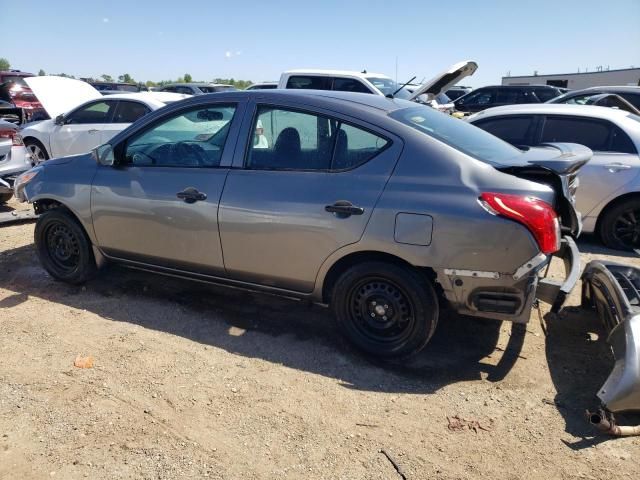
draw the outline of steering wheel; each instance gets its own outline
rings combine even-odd
[[[185,159],[194,160],[198,166],[207,166],[209,160],[204,149],[199,145],[186,141],[178,142],[172,145],[171,154]],[[184,161],[180,162],[185,164],[188,162]]]

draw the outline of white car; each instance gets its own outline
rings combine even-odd
[[[84,153],[106,142],[139,118],[172,102],[181,100],[190,96],[182,94],[157,92],[124,93],[104,96],[97,90],[87,83],[72,79],[52,76],[30,77],[26,81],[45,109],[51,119],[24,125],[20,132],[25,146],[37,163],[51,158]]]
[[[301,69],[282,72],[277,88],[284,89],[306,89],[344,91],[373,94],[411,100],[415,100],[423,96],[424,101],[430,101],[464,78],[474,74],[478,67],[474,61],[464,61],[455,64],[429,81],[416,88],[411,92],[387,76],[382,74],[352,71]]]
[[[608,247],[627,250],[640,248],[640,116],[621,110],[605,107],[562,104],[523,104],[489,108],[467,118],[469,122],[516,146],[523,147],[553,142],[567,142],[585,145],[593,151],[592,159],[580,169],[576,201],[577,208],[583,215],[583,232],[596,232]]]

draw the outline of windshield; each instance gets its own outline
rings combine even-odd
[[[134,92],[138,92],[140,88],[136,85],[118,84],[115,89],[119,91]]]
[[[523,152],[479,128],[426,106],[418,106],[394,111],[390,113],[390,117],[454,148],[481,161],[495,165],[508,163]]]
[[[385,96],[393,94],[401,87],[396,82],[388,78],[366,77],[366,79],[382,92]],[[404,86],[401,90],[394,94],[394,98],[409,99],[412,95]]]
[[[17,84],[22,86],[27,87],[27,85],[25,81],[23,76],[10,75],[6,75],[2,77],[2,83],[9,83],[9,82]]]

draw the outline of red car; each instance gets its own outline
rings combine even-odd
[[[35,75],[17,70],[10,71],[0,71],[0,98],[8,102],[12,103],[18,108],[23,108],[27,117],[30,118],[34,112],[43,109],[41,104],[31,90],[24,81],[24,77],[31,77]]]

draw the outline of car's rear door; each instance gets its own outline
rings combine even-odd
[[[588,217],[591,211],[602,202],[608,199],[624,186],[635,178],[640,173],[640,160],[635,146],[627,134],[621,129],[608,120],[594,118],[573,116],[548,115],[544,120],[540,142],[566,142],[582,144],[590,148],[593,152],[593,157],[579,172],[580,185],[576,199],[578,209],[584,217]]]
[[[51,157],[58,157],[89,152],[89,151],[102,143],[102,132],[110,122],[118,100],[105,99],[93,101],[82,106],[64,117],[64,123],[60,125],[55,125],[50,136]]]
[[[228,101],[222,102],[209,102],[203,105],[189,106],[163,117],[147,127],[143,127],[115,147],[120,164],[115,167],[99,166],[92,185],[91,206],[94,230],[99,246],[106,255],[120,259],[195,273],[214,275],[223,273],[223,263],[217,222],[219,201],[232,158],[243,111],[244,103]]]
[[[257,105],[251,122],[246,122],[245,138],[250,138],[245,155],[239,150],[227,179],[220,206],[219,227],[227,275],[239,280],[301,292],[310,292],[313,288],[317,272],[325,259],[339,248],[359,241],[376,203],[399,157],[402,148],[400,139],[376,127],[346,119],[336,114],[308,108],[303,109],[286,103],[282,105]],[[264,139],[254,134],[257,125]]]

